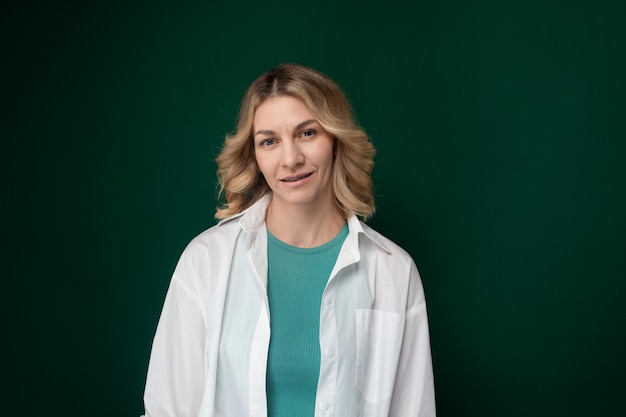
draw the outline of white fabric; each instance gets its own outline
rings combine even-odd
[[[183,253],[173,275],[153,343],[144,396],[146,417],[267,417],[265,384],[267,359],[271,323],[266,289],[267,279],[267,237],[264,216],[272,194],[268,194],[245,212],[223,221],[193,239]],[[434,388],[425,300],[421,281],[414,262],[405,251],[352,216],[348,219],[349,233],[343,245],[324,292],[320,312],[320,336],[321,358],[315,417],[435,416]]]

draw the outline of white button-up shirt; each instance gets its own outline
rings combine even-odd
[[[153,343],[144,396],[146,417],[267,417],[266,396],[266,370],[271,327],[267,294],[267,240],[265,213],[272,196],[268,194],[244,212],[223,221],[193,239],[181,256],[172,278]],[[397,245],[352,216],[348,220],[349,232],[325,288],[320,309],[320,347],[322,352],[317,392],[315,417],[435,416],[434,388],[425,299],[420,277],[412,258]]]

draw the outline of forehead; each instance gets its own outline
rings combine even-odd
[[[276,96],[268,98],[255,109],[253,124],[255,129],[262,128],[269,128],[273,125],[282,125],[297,124],[305,120],[311,119],[315,119],[311,111],[303,101],[293,96]]]

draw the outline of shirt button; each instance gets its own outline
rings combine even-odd
[[[320,409],[325,410],[327,410],[329,406],[329,404],[325,401],[321,401],[319,405]]]
[[[326,297],[324,301],[325,306],[326,305],[328,305],[332,304],[333,301],[331,297]]]
[[[330,358],[332,358],[334,355],[334,351],[331,349],[327,349],[325,352],[326,356]]]

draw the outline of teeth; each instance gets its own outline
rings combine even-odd
[[[309,174],[305,174],[305,175],[299,177],[288,179],[283,180],[286,182],[294,182],[300,180],[309,176]]]

